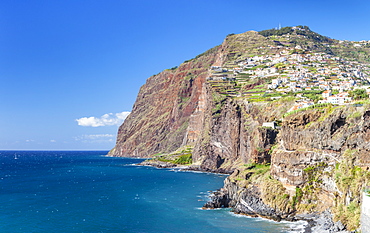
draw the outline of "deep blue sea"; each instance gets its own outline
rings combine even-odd
[[[160,169],[133,165],[143,160],[138,159],[105,157],[106,151],[80,151],[76,152],[36,151],[0,151],[0,233],[33,232],[52,233],[83,232],[89,233],[98,232],[213,232],[288,232],[290,228],[298,229],[303,223],[278,223],[257,218],[251,218],[232,214],[229,209],[207,210],[200,209],[208,197],[210,191],[218,189],[222,186],[225,176],[216,174],[174,171],[167,169]]]

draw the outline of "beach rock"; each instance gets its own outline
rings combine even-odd
[[[146,166],[150,166],[160,168],[170,168],[177,167],[177,165],[169,162],[165,162],[154,160],[146,160],[142,162],[137,165]]]
[[[212,209],[217,208],[225,208],[229,207],[229,204],[230,200],[227,194],[222,189],[214,192],[209,196],[211,200],[204,204],[203,208],[208,208]]]
[[[345,230],[345,226],[339,221],[335,222],[332,219],[333,217],[331,213],[327,210],[318,215],[313,218],[313,224],[312,229],[311,227],[312,232],[323,233],[328,233],[335,232],[346,233],[350,232]]]

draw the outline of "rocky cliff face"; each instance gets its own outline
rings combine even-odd
[[[224,99],[219,103],[211,100],[213,104],[208,104],[209,108],[206,117],[207,124],[204,126],[202,138],[201,136],[193,151],[193,159],[206,170],[216,171],[220,169],[232,171],[236,167],[245,164],[254,162],[259,163],[270,163],[271,157],[270,150],[272,146],[276,141],[278,131],[267,127],[262,127],[263,122],[274,117],[269,114],[264,114],[261,112],[270,106],[266,104],[255,105],[242,101],[237,101],[228,99]],[[215,105],[222,105],[220,110],[214,111]]]
[[[324,110],[312,110],[293,115],[284,120],[282,128],[279,135],[279,149],[274,153],[272,161],[272,174],[285,184],[294,185],[302,185],[305,181],[303,174],[303,168],[323,162],[331,164],[341,161],[344,151],[353,150],[355,154],[354,158],[354,163],[358,166],[368,169],[370,160],[369,151],[369,112],[367,107],[340,106],[334,109],[330,108]]]
[[[110,151],[109,155],[120,156],[147,157],[157,153],[170,152],[175,150],[183,145],[193,145],[197,139],[200,133],[198,126],[197,116],[202,112],[203,85],[208,74],[208,70],[211,64],[216,60],[217,47],[203,56],[183,64],[179,67],[174,69],[164,71],[157,75],[150,77],[140,90],[138,96],[131,113],[119,129],[116,146]]]
[[[212,202],[206,204],[206,208],[225,207],[233,207],[235,212],[255,216],[260,216],[276,220],[285,219],[291,220],[331,218],[328,231],[358,228],[359,208],[361,201],[361,189],[370,179],[369,169],[370,165],[370,104],[339,106],[327,105],[303,110],[287,115],[287,110],[294,104],[296,99],[290,97],[259,102],[251,102],[244,98],[228,95],[230,89],[245,92],[267,82],[262,79],[245,82],[241,87],[233,82],[210,82],[206,79],[211,75],[211,66],[236,66],[236,61],[245,59],[256,54],[265,52],[263,48],[271,46],[269,52],[276,53],[282,52],[275,45],[283,43],[270,40],[256,32],[248,32],[243,34],[228,36],[222,44],[173,69],[164,71],[149,78],[140,90],[132,112],[119,129],[116,147],[108,153],[113,156],[148,157],[172,152],[185,146],[192,149],[192,168],[207,171],[233,173],[226,179],[224,188],[214,194]],[[327,48],[316,41],[310,45],[320,51]],[[306,37],[298,36],[290,42],[294,47]],[[279,127],[265,127],[262,123],[276,121]],[[311,217],[311,212],[323,212],[322,216]],[[325,42],[334,43],[332,39]]]
[[[157,153],[167,153],[173,151],[182,146],[187,145],[194,146],[202,133],[204,127],[207,128],[208,122],[204,122],[210,117],[205,115],[207,110],[212,105],[212,92],[206,82],[206,78],[209,77],[209,71],[211,66],[220,66],[227,62],[232,58],[242,56],[244,50],[272,43],[256,32],[248,32],[241,34],[226,38],[223,44],[207,51],[193,59],[182,63],[178,68],[164,71],[157,75],[150,77],[140,90],[138,96],[131,113],[119,129],[116,145],[108,154],[118,156],[149,157]],[[243,51],[237,51],[236,48],[243,48]]]
[[[331,216],[327,231],[335,229],[340,230],[357,228],[360,215],[361,194],[364,186],[370,179],[369,167],[370,157],[368,153],[369,132],[368,121],[370,105],[358,107],[350,105],[315,109],[294,114],[283,119],[282,125],[277,134],[269,134],[272,141],[267,140],[267,143],[275,144],[272,148],[271,157],[264,155],[264,159],[271,159],[271,167],[260,168],[255,164],[240,166],[234,169],[234,173],[226,179],[224,187],[212,196],[212,201],[206,204],[205,208],[233,207],[235,212],[255,216],[260,216],[276,220],[283,219],[294,220],[309,219],[314,226],[323,217],[319,215],[307,217],[311,212],[326,213],[322,216]],[[260,134],[254,130],[252,135],[258,135],[269,138],[266,134]],[[248,132],[241,132],[246,136]],[[332,212],[324,212],[328,209]]]
[[[356,228],[359,220],[359,208],[361,201],[361,193],[364,185],[369,182],[369,165],[370,160],[369,151],[369,105],[358,107],[350,106],[340,106],[301,112],[285,118],[279,135],[279,148],[272,153],[271,175],[282,183],[285,188],[292,194],[296,194],[298,188],[302,193],[302,197],[296,208],[298,212],[323,211],[331,207],[335,220],[340,220],[350,229]]]

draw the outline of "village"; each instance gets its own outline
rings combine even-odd
[[[228,88],[232,90],[226,90],[218,91],[222,94],[234,97],[256,97],[269,95],[276,99],[287,93],[297,93],[294,95],[298,98],[296,105],[292,107],[291,111],[318,103],[344,104],[350,103],[354,100],[350,95],[350,91],[357,89],[364,89],[370,95],[370,68],[369,64],[365,64],[354,61],[349,61],[329,54],[321,53],[309,53],[305,51],[299,46],[282,48],[282,46],[269,46],[268,49],[280,51],[275,54],[270,54],[250,57],[240,61],[235,61],[233,65],[228,65],[224,67],[216,66],[211,67],[211,74],[206,80],[217,90],[221,90],[220,87],[223,84],[234,82],[236,88]],[[258,88],[251,91],[242,91],[241,86],[253,83],[253,80],[264,80],[264,85],[257,85]],[[312,92],[317,93],[315,98],[309,98],[303,94],[306,92]],[[267,49],[262,47],[259,49]]]

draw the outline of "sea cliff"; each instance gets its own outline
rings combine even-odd
[[[145,157],[153,159],[149,163],[165,166],[187,165],[196,170],[230,173],[223,188],[213,194],[211,202],[206,204],[205,208],[231,207],[237,213],[279,220],[284,219],[293,221],[303,219],[309,220],[312,228],[328,232],[359,229],[362,188],[369,183],[370,151],[370,103],[367,96],[360,95],[356,89],[363,89],[368,82],[370,46],[354,46],[356,42],[342,42],[322,36],[303,26],[258,32],[252,31],[240,34],[227,36],[223,43],[180,65],[150,77],[140,90],[132,111],[119,129],[116,146],[108,153],[113,156]],[[336,95],[336,86],[343,94],[343,103],[337,103],[328,97]],[[331,94],[324,95],[328,89]],[[336,100],[342,100],[339,94]]]

